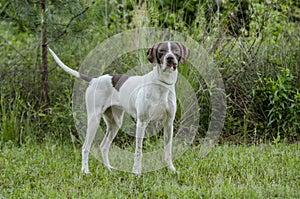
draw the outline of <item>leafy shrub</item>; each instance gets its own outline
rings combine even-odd
[[[300,129],[300,95],[299,90],[294,86],[296,82],[296,77],[292,75],[289,69],[285,68],[279,68],[279,73],[276,78],[272,77],[259,80],[261,84],[254,90],[254,99],[255,105],[257,110],[265,120],[264,124],[267,127],[266,136],[272,137],[277,141],[283,137],[292,138],[299,137],[298,133]]]
[[[194,0],[180,1],[147,1],[120,0],[116,1],[100,1],[87,5],[87,1],[77,1],[73,3],[67,3],[63,1],[49,1],[47,7],[49,45],[62,59],[66,64],[75,69],[82,62],[89,51],[102,41],[111,36],[129,29],[143,27],[162,27],[182,32],[200,43],[208,52],[222,74],[227,96],[227,112],[225,126],[222,134],[227,142],[230,138],[235,144],[242,137],[246,141],[255,141],[258,135],[279,140],[285,137],[292,139],[298,139],[297,134],[299,130],[299,99],[300,75],[299,61],[300,47],[294,44],[299,43],[299,3],[291,0],[263,1],[259,0],[219,1]],[[37,139],[42,139],[46,135],[53,135],[61,139],[68,140],[71,131],[75,131],[71,105],[71,90],[74,78],[70,78],[69,74],[60,72],[53,59],[49,56],[49,100],[45,107],[41,102],[40,96],[41,90],[41,45],[40,30],[41,17],[39,1],[22,2],[14,3],[4,0],[1,18],[0,39],[0,94],[1,98],[0,111],[0,141],[14,139],[18,144],[21,131],[23,135],[36,135]],[[211,109],[209,96],[210,89],[201,78],[201,74],[194,73],[189,66],[179,72],[192,84],[197,96],[200,108],[200,116],[199,137],[204,136],[208,128]],[[125,73],[129,70],[131,65],[125,63],[140,63],[134,53],[129,56],[115,61],[107,73]],[[88,6],[90,10],[80,14]],[[277,67],[281,67],[279,73]]]

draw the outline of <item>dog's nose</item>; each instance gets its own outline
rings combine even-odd
[[[165,58],[168,60],[166,61],[173,61],[174,59],[174,57],[173,56],[169,56]]]

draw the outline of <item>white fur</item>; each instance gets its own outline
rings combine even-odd
[[[166,63],[166,56],[172,56],[177,67],[178,62],[171,50],[171,43],[168,41],[168,49],[161,65],[157,64],[152,71],[142,76],[133,76],[127,79],[118,91],[112,86],[112,76],[108,75],[104,75],[97,78],[92,79],[89,86],[86,91],[87,120],[88,124],[86,138],[82,150],[82,172],[86,174],[89,173],[88,158],[92,142],[94,138],[101,118],[103,118],[107,126],[106,134],[101,143],[100,148],[105,166],[110,169],[112,168],[109,162],[108,155],[109,149],[112,142],[122,124],[124,112],[126,112],[133,116],[137,120],[136,129],[136,146],[134,158],[133,173],[140,175],[142,171],[142,142],[145,134],[145,130],[149,122],[154,120],[158,120],[163,123],[164,129],[165,151],[165,160],[172,171],[176,171],[173,165],[171,154],[172,150],[173,124],[176,111],[176,104],[175,85],[177,78],[177,68],[168,67]],[[77,77],[82,76],[78,72],[71,69],[65,65],[60,60],[50,48],[49,50],[57,64],[67,72]]]
[[[80,73],[66,66],[56,55],[50,48],[48,48],[53,57],[59,66],[68,73],[75,76],[76,77],[80,77]]]

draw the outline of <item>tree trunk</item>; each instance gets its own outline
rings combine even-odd
[[[42,22],[41,20],[42,31],[41,29],[42,45],[42,94],[41,98],[42,102],[41,104],[45,106],[47,105],[48,97],[48,59],[47,40],[47,33],[46,14],[46,0],[41,0]]]

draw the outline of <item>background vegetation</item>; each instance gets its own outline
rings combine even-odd
[[[188,0],[180,1],[156,0],[152,1],[130,0],[77,0],[0,0],[0,198],[206,198],[299,198],[300,194],[299,158],[300,118],[300,47],[299,43],[300,2],[295,0]],[[200,154],[199,149],[202,145],[197,141],[206,134],[210,112],[210,86],[205,84],[198,73],[188,64],[180,73],[188,79],[197,94],[201,115],[198,134],[192,147],[174,163],[179,173],[171,173],[167,168],[144,174],[139,179],[128,173],[115,170],[109,172],[96,158],[90,158],[91,175],[85,176],[80,174],[80,146],[72,114],[72,91],[74,79],[57,67],[52,58],[48,58],[47,46],[51,47],[65,63],[77,70],[87,55],[97,44],[122,31],[141,27],[164,27],[184,33],[203,45],[221,72],[225,86],[227,99],[227,114],[219,145],[213,148],[204,159]],[[128,71],[123,66],[135,59],[134,53],[115,61],[107,72],[111,73]],[[115,141],[127,148],[133,142],[133,138],[120,133]],[[155,140],[146,139],[144,146],[147,150]]]
[[[63,141],[70,138],[70,133],[76,134],[72,113],[72,88],[74,79],[59,70],[53,60],[47,58],[46,45],[51,46],[60,56],[66,64],[74,68],[79,67],[89,51],[110,36],[129,29],[143,27],[163,27],[182,32],[202,44],[221,71],[227,95],[227,115],[220,142],[239,143],[243,142],[260,143],[266,141],[278,142],[283,141],[294,142],[299,140],[300,122],[300,66],[300,47],[299,42],[300,2],[291,0],[283,0],[265,1],[261,0],[213,1],[202,0],[170,1],[159,0],[153,1],[136,1],[132,0],[98,1],[82,0],[78,1],[48,0],[34,1],[0,0],[0,66],[0,144],[10,140],[17,144],[25,143],[28,139],[41,140],[49,136]],[[209,86],[204,86],[198,97],[201,110],[199,137],[205,133],[208,125],[206,121],[210,114],[209,99]],[[198,90],[200,86],[194,85],[194,89]]]

